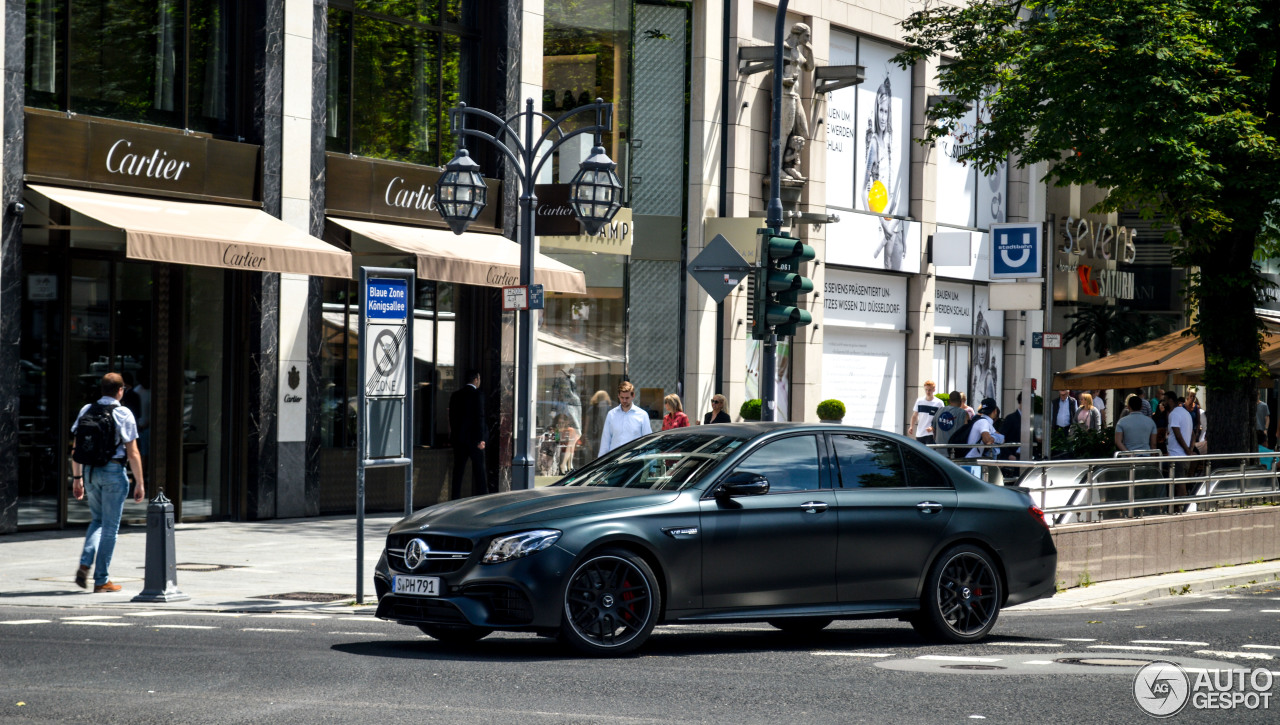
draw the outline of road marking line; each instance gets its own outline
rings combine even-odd
[[[220,628],[215,626],[197,625],[165,624],[159,624],[157,625],[148,625],[154,628],[192,629],[201,630],[206,630],[216,629]]]
[[[162,611],[147,611],[143,612],[134,612],[126,613],[125,616],[134,617],[145,617],[168,616],[179,614],[178,612]]]
[[[858,657],[865,657],[880,658],[893,656],[893,653],[850,652],[810,652],[815,656],[835,656]]]
[[[1280,650],[1280,646],[1247,644],[1242,646],[1242,648],[1251,649],[1269,649]]]
[[[1031,661],[1026,661],[1022,664],[1031,665],[1050,665],[1055,663],[1053,661],[1043,660],[1035,660]]]
[[[1199,646],[1203,647],[1208,646],[1208,642],[1171,640],[1131,640],[1132,644],[1176,645],[1183,646]]]
[[[1057,638],[1063,641],[1078,642],[1095,642],[1098,640],[1095,638]]]
[[[80,621],[111,620],[117,619],[121,619],[122,617],[118,615],[94,615],[92,616],[81,616],[65,617],[61,618],[63,622]]]
[[[374,623],[381,623],[381,621],[369,616],[354,616],[352,617],[340,617],[336,619],[339,621],[356,621]]]
[[[1197,650],[1195,653],[1219,657],[1248,659],[1265,660],[1273,659],[1272,655],[1264,653],[1219,651],[1211,650]]]
[[[1169,648],[1163,647],[1137,646],[1113,645],[1092,645],[1088,648],[1095,649],[1108,649],[1123,650],[1146,651],[1155,652],[1168,651]]]
[[[327,633],[333,635],[362,636],[387,636],[386,633],[355,632],[341,631],[334,631]]]
[[[1280,609],[1263,609],[1258,611],[1260,611],[1260,613],[1280,613]]]
[[[292,614],[250,614],[251,618],[291,619],[298,620],[315,620],[330,619],[331,617],[324,615]]]
[[[184,611],[173,613],[188,616],[211,617],[222,617],[239,618],[247,616],[244,612],[225,612],[203,611]]]
[[[0,625],[19,625],[30,624],[51,623],[53,620],[41,619],[29,619],[27,620],[22,620],[0,621]]]
[[[989,642],[988,645],[995,646],[1033,647],[1061,647],[1065,645],[1058,643],[1030,642]]]
[[[271,628],[243,628],[239,631],[273,632],[296,632],[300,630],[285,629]]]
[[[916,660],[942,661],[965,662],[1000,662],[1001,658],[962,656],[943,656],[927,655],[925,656],[918,656]]]
[[[1231,612],[1231,609],[1219,608],[1202,608],[1198,609],[1183,609],[1179,611],[1205,612],[1214,613]]]
[[[135,623],[127,622],[115,622],[93,621],[66,621],[65,624],[70,625],[93,626],[111,626],[122,627],[133,626]]]

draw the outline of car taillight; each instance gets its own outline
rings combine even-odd
[[[1043,510],[1033,504],[1027,508],[1029,512],[1036,521],[1047,529],[1049,529],[1049,526],[1045,517]]]

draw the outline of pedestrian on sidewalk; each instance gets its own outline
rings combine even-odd
[[[134,477],[134,502],[142,502],[145,495],[144,473],[137,443],[138,434],[136,420],[132,412],[119,403],[126,389],[122,375],[108,372],[100,381],[101,399],[80,409],[71,429],[74,439],[72,450],[73,495],[78,501],[87,497],[91,516],[75,578],[76,585],[86,589],[90,567],[96,563],[93,576],[95,593],[119,592],[123,587],[110,581],[109,571],[129,486],[125,465],[126,459]]]
[[[648,414],[633,404],[635,394],[633,384],[625,380],[619,383],[617,390],[619,405],[610,410],[606,418],[599,449],[599,455],[603,456],[615,449],[652,432]]]
[[[448,413],[454,462],[451,490],[451,501],[463,498],[463,479],[467,461],[472,464],[472,495],[478,495],[483,492],[494,493],[497,489],[487,483],[485,451],[487,431],[483,396],[479,390],[481,376],[478,368],[467,371],[466,383],[450,396]]]
[[[1065,433],[1075,419],[1078,408],[1078,402],[1070,396],[1070,390],[1058,390],[1059,398],[1052,402],[1051,423],[1055,429],[1055,434],[1061,432]]]
[[[978,413],[970,430],[967,443],[974,447],[969,450],[965,457],[967,459],[976,459],[984,455],[993,458],[998,457],[997,448],[984,449],[983,445],[992,446],[1005,442],[1005,437],[996,431],[994,421],[998,414],[998,406],[995,400],[991,398],[985,398],[981,403]]]
[[[1266,393],[1265,389],[1259,389],[1256,410],[1256,431],[1262,435],[1263,440],[1261,445],[1265,445],[1268,432],[1270,425],[1270,410],[1268,405],[1265,401]]]
[[[1073,419],[1076,424],[1085,430],[1094,431],[1099,430],[1101,426],[1101,413],[1093,404],[1093,396],[1088,393],[1080,393],[1079,407]]]
[[[952,435],[968,422],[971,416],[962,406],[963,396],[958,390],[954,390],[949,393],[947,406],[939,413],[934,422],[934,435],[936,444],[945,445],[951,444]],[[949,456],[950,449],[942,449],[942,454]],[[958,441],[955,443],[964,443],[968,441]]]
[[[926,444],[933,444],[935,440],[933,424],[934,418],[943,407],[942,401],[935,397],[936,385],[933,380],[926,380],[923,386],[925,395],[915,401],[908,434],[914,436],[917,441]]]
[[[703,422],[704,425],[723,423],[729,423],[733,421],[726,411],[727,405],[727,401],[724,395],[718,393],[713,395],[710,402],[711,410],[704,415]]]
[[[1105,399],[1106,395],[1104,390],[1098,389],[1093,395],[1093,404],[1095,408],[1099,413],[1100,417],[1100,424],[1105,426],[1107,422],[1107,405]]]
[[[665,413],[663,421],[662,430],[668,430],[681,427],[688,427],[690,422],[687,416],[683,411],[681,401],[678,395],[674,394],[670,394],[664,397],[664,403]]]
[[[1151,417],[1141,414],[1143,401],[1135,395],[1131,395],[1126,402],[1129,414],[1120,418],[1115,427],[1115,442],[1118,450],[1125,451],[1156,450],[1157,431],[1155,424]]]
[[[1166,394],[1166,406],[1169,410],[1168,415],[1169,422],[1167,443],[1168,447],[1168,455],[1172,457],[1185,457],[1189,455],[1192,441],[1193,421],[1190,412],[1184,406],[1184,400],[1178,398],[1175,392],[1169,390]],[[1186,476],[1188,471],[1187,462],[1174,463],[1172,474],[1175,478]],[[1178,495],[1186,495],[1186,484],[1178,484],[1175,490]]]

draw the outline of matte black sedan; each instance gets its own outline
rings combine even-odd
[[[932,640],[965,643],[986,637],[1003,606],[1053,595],[1057,552],[1042,514],[1025,491],[986,484],[916,442],[885,432],[827,425],[759,423],[700,426],[646,436],[572,473],[553,486],[466,499],[425,508],[393,526],[374,576],[381,618],[417,626],[430,636],[452,643],[470,642],[501,628],[555,635],[588,654],[622,654],[639,648],[657,624],[764,621],[785,631],[816,632],[837,619],[898,617]]]

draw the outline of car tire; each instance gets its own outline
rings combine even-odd
[[[833,618],[825,617],[795,617],[791,618],[766,620],[769,625],[786,633],[794,635],[814,635],[823,630],[833,622]]]
[[[560,640],[581,653],[593,656],[616,656],[633,652],[645,642],[656,624],[661,610],[661,595],[657,579],[649,565],[639,556],[621,549],[606,549],[592,554],[579,564],[568,578],[565,586]]]
[[[453,645],[462,645],[474,643],[492,633],[493,629],[463,625],[418,624],[418,628],[425,634],[443,643]]]
[[[987,552],[973,545],[959,545],[946,550],[931,567],[921,599],[921,611],[910,618],[913,627],[924,637],[932,641],[952,643],[970,643],[982,640],[990,631],[998,618],[1002,594],[1001,582],[994,560]]]

